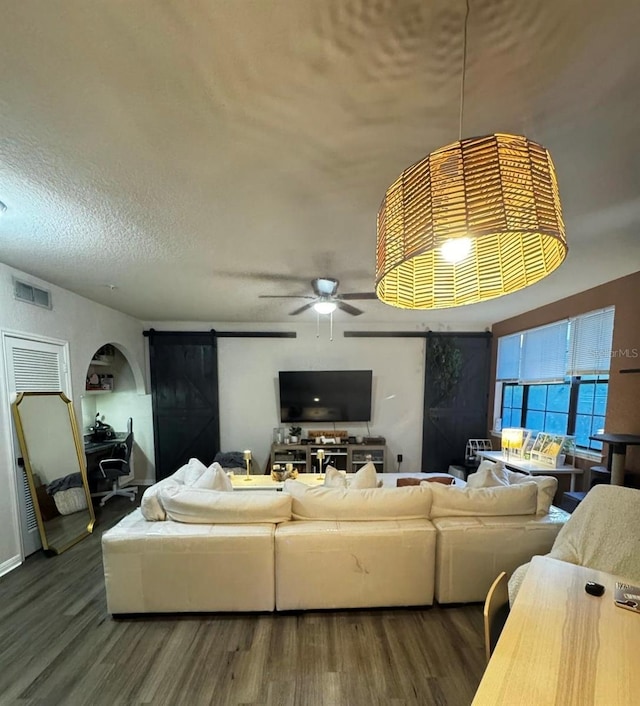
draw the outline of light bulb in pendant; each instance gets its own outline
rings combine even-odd
[[[467,237],[462,237],[460,238],[453,238],[445,241],[440,248],[441,257],[450,264],[457,264],[466,258],[470,254],[472,243],[471,238]]]

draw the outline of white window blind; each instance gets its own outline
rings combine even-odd
[[[497,368],[496,379],[499,381],[518,381],[520,374],[520,356],[521,334],[518,334],[500,337],[498,341]]]
[[[611,307],[580,315],[571,321],[571,327],[567,375],[571,376],[607,374],[610,368],[610,361],[612,354],[613,329],[615,308]]]
[[[567,351],[568,321],[565,320],[539,328],[526,331],[523,335],[520,371],[520,383],[529,383],[563,381],[566,375]]]

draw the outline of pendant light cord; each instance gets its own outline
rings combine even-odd
[[[470,9],[469,0],[466,0],[466,10],[464,22],[463,37],[463,53],[461,79],[460,102],[459,127],[459,141],[462,141],[463,125],[464,99],[465,91],[466,68],[467,52],[467,28]]]

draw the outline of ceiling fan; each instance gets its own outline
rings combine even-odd
[[[314,295],[260,295],[260,298],[284,298],[307,299],[312,301],[290,312],[290,315],[297,315],[311,308],[321,314],[330,314],[337,308],[356,317],[364,312],[360,309],[345,302],[349,300],[374,300],[378,298],[375,292],[351,293],[338,294],[339,279],[327,277],[311,279],[311,285]]]

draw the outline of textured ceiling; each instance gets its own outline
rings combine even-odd
[[[287,314],[305,301],[258,299],[259,294],[308,294],[307,280],[323,274],[341,279],[341,291],[370,291],[374,288],[376,212],[385,190],[404,168],[434,149],[457,139],[464,0],[192,0],[117,2],[110,0],[0,0],[0,198],[9,208],[0,219],[0,261],[145,320],[290,321]],[[636,0],[470,0],[464,136],[501,132],[523,133],[550,149],[557,168],[570,251],[566,263],[546,281],[495,302],[436,312],[404,312],[375,301],[362,301],[360,322],[402,322],[435,326],[485,325],[640,269],[640,109],[640,3]]]

